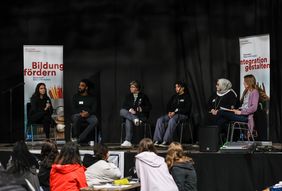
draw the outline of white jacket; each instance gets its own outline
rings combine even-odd
[[[148,151],[140,153],[139,154],[135,156],[136,160],[136,162],[135,162],[137,174],[140,179],[141,183],[141,191],[178,191],[178,187],[177,186],[169,172],[167,165],[164,160],[164,158],[157,155],[153,152],[146,152]]]
[[[100,160],[88,167],[85,173],[88,186],[92,186],[94,184],[99,184],[108,182],[112,182],[113,180],[118,179],[121,177],[121,172],[119,168],[112,163],[108,162],[104,160]]]

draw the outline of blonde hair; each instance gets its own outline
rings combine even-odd
[[[244,76],[244,81],[248,86],[244,91],[243,93],[240,101],[243,102],[244,97],[247,92],[248,91],[250,90],[251,91],[255,89],[257,89],[256,81],[256,77],[255,79],[254,75],[250,74]]]
[[[193,162],[192,158],[186,156],[183,150],[183,148],[181,144],[177,142],[172,142],[169,146],[166,158],[166,162],[169,169],[173,166],[175,162],[189,162],[187,161]]]

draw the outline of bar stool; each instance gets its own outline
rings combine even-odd
[[[228,139],[229,141],[229,135],[231,130],[230,142],[234,142],[233,141],[234,131],[237,130],[239,130],[240,134],[241,135],[245,133],[247,133],[247,137],[246,135],[248,141],[250,141],[250,136],[249,138],[248,133],[251,137],[252,142],[253,141],[255,140],[254,137],[254,133],[256,137],[257,136],[257,132],[255,130],[251,131],[248,126],[248,123],[247,122],[231,121],[228,126],[227,138],[227,142],[229,142]]]
[[[143,127],[144,131],[143,138],[149,137],[147,138],[152,138],[151,125],[149,121],[147,119],[146,121],[142,121],[142,122],[139,126],[139,127]],[[120,143],[123,143],[123,132],[125,129],[125,120],[124,118],[121,124],[121,130]],[[148,135],[150,136],[147,136]]]

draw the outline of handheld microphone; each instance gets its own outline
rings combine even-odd
[[[46,105],[49,104],[48,110],[50,111],[50,100],[48,98],[46,101]]]

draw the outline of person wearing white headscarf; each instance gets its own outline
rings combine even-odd
[[[222,78],[223,79],[218,79],[216,86],[217,92],[216,92],[218,96],[223,96],[231,91],[233,92],[236,97],[237,97],[237,96],[236,92],[232,89],[232,85],[230,81],[226,79]]]
[[[208,104],[208,109],[209,113],[208,118],[208,123],[209,125],[213,125],[217,124],[218,115],[218,111],[220,108],[224,108],[231,109],[235,108],[238,103],[238,97],[236,93],[232,88],[232,84],[228,79],[220,78],[222,79],[218,79],[216,85],[216,91],[210,98]]]

